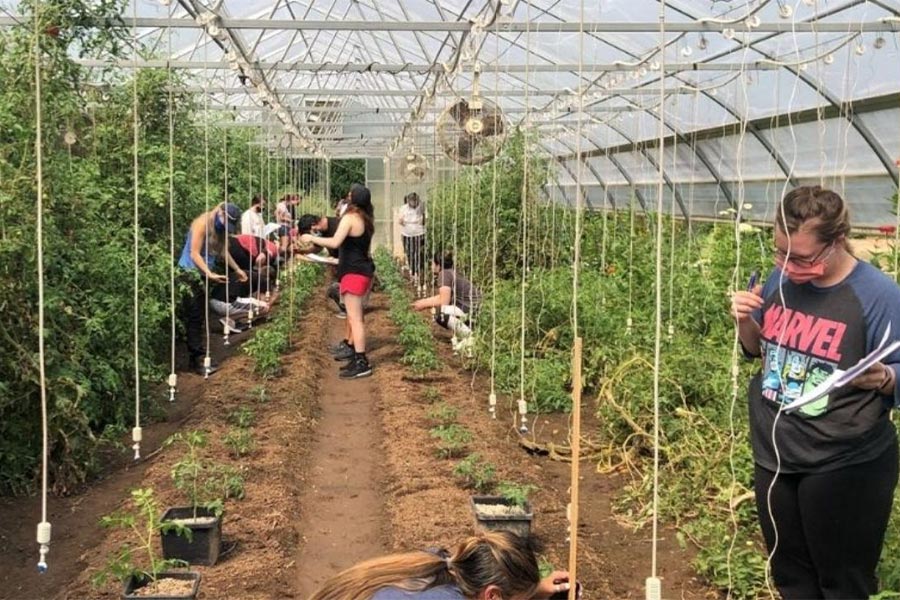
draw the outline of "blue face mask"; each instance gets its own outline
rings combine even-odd
[[[220,232],[224,232],[226,229],[226,225],[223,221],[220,214],[216,214],[214,221],[214,227],[216,231]]]

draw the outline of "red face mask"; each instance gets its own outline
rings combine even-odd
[[[783,257],[775,256],[775,264],[783,271],[790,281],[796,284],[803,284],[822,277],[825,273],[827,256],[812,265],[798,265],[791,261],[785,261]]]

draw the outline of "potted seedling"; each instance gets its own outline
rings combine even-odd
[[[531,493],[536,490],[535,486],[510,482],[503,482],[498,485],[499,495],[476,495],[471,497],[471,504],[477,527],[487,530],[508,530],[521,536],[528,536],[530,533],[533,514],[528,498]]]
[[[151,488],[132,490],[131,495],[131,510],[118,511],[101,519],[101,526],[122,528],[131,532],[134,536],[130,542],[123,545],[119,552],[109,559],[105,568],[92,577],[92,585],[101,587],[112,575],[124,582],[123,599],[130,600],[136,598],[164,600],[185,599],[195,599],[198,593],[201,577],[199,573],[188,571],[172,571],[171,568],[184,565],[183,561],[165,559],[157,554],[154,547],[154,538],[158,532],[166,531],[176,535],[188,535],[188,531],[176,523],[163,523],[159,517],[160,507]],[[143,556],[147,564],[142,568],[135,563]]]
[[[166,446],[180,443],[186,445],[187,453],[172,468],[171,474],[175,487],[187,496],[191,506],[169,508],[162,516],[163,523],[172,523],[191,531],[188,537],[174,535],[166,530],[161,532],[164,558],[179,559],[190,564],[213,565],[218,559],[220,549],[223,507],[223,496],[219,494],[214,483],[218,469],[200,457],[201,449],[207,445],[207,434],[200,430],[172,435],[166,442]]]

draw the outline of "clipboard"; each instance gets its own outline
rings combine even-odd
[[[845,370],[838,369],[813,389],[787,404],[782,409],[785,413],[790,413],[829,394],[834,390],[845,386],[873,365],[900,348],[900,339],[888,344],[887,340],[890,335],[891,328],[889,324],[878,347],[851,367]]]

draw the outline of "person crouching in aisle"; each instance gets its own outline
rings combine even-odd
[[[335,350],[335,360],[350,360],[339,372],[342,379],[366,377],[372,375],[372,369],[366,356],[366,343],[363,302],[371,287],[376,268],[369,252],[374,231],[374,212],[369,189],[359,184],[355,184],[351,187],[349,204],[340,221],[333,237],[319,237],[309,234],[301,235],[301,241],[339,250],[337,273],[341,297],[347,313],[347,337]]]
[[[472,340],[471,336],[474,317],[481,303],[482,294],[467,278],[456,271],[452,254],[434,254],[431,271],[437,276],[438,294],[412,302],[412,309],[419,311],[431,308],[436,309],[434,319],[436,323],[454,333],[454,351],[465,351],[471,347]]]

